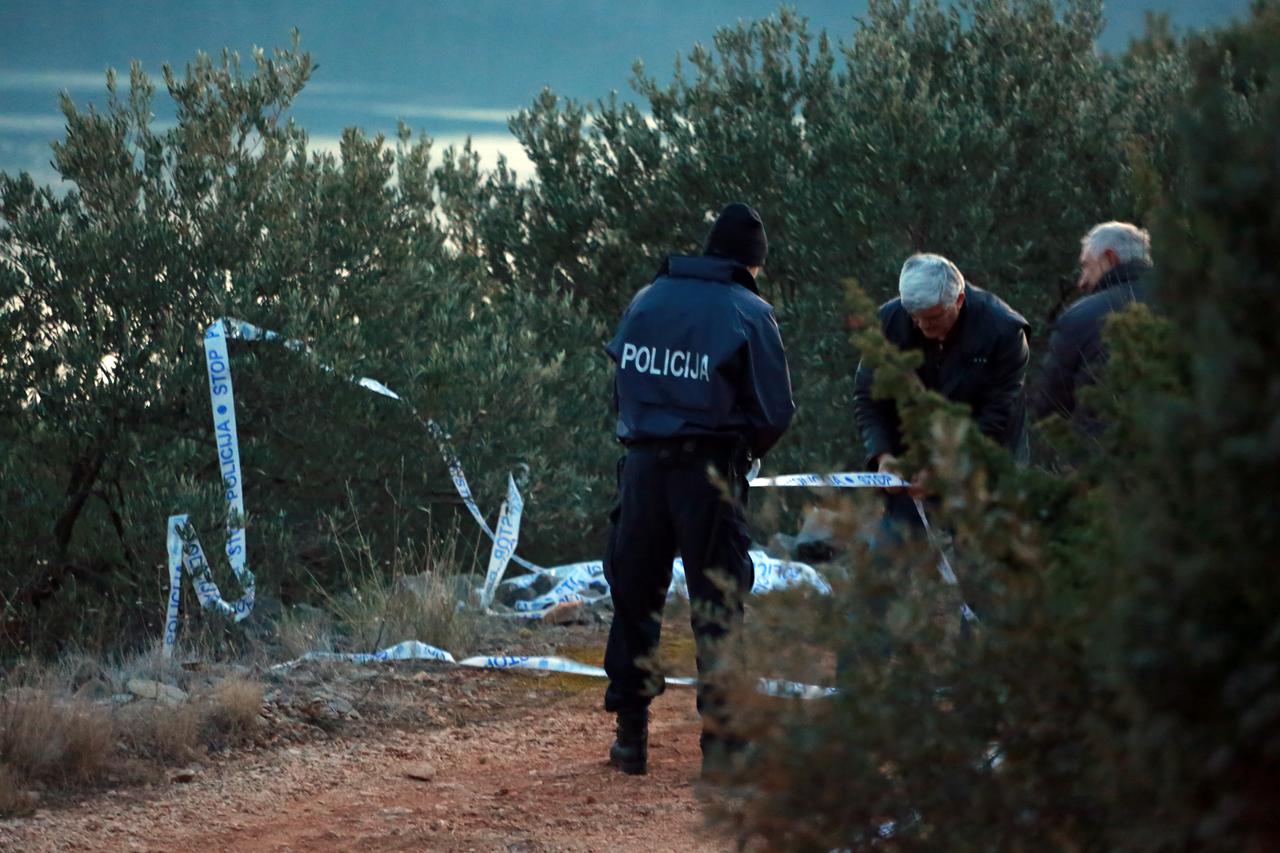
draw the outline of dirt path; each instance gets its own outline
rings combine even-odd
[[[445,677],[463,680],[479,711],[464,723],[414,731],[375,731],[365,734],[211,761],[189,784],[107,792],[67,808],[0,824],[0,849],[45,850],[229,851],[542,850],[724,850],[732,844],[704,830],[702,812],[692,784],[698,770],[697,717],[691,690],[672,689],[655,703],[649,776],[629,778],[609,768],[603,760],[612,735],[612,718],[599,709],[599,689],[559,691],[549,682],[516,674],[452,670]]]

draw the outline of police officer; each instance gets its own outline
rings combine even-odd
[[[741,744],[724,735],[724,699],[707,680],[719,660],[718,642],[742,619],[744,597],[755,581],[743,511],[750,458],[761,458],[782,436],[794,413],[787,362],[772,308],[760,295],[755,281],[768,253],[765,229],[759,214],[746,204],[726,205],[711,229],[703,256],[669,256],[653,282],[635,295],[606,351],[616,363],[614,390],[618,437],[627,449],[618,471],[619,496],[604,564],[615,608],[604,661],[609,680],[604,708],[617,714],[617,739],[610,751],[610,762],[628,774],[646,773],[648,705],[664,688],[662,676],[653,667],[660,635],[662,613],[677,552],[682,556],[690,598],[699,677],[697,704],[703,719],[702,749],[704,774]]]

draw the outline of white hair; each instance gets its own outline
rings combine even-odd
[[[1151,264],[1150,243],[1150,236],[1147,231],[1129,223],[1116,221],[1112,221],[1095,225],[1081,241],[1085,257],[1096,258],[1108,250],[1114,251],[1119,263],[1128,263],[1138,261]]]
[[[949,260],[941,255],[922,253],[908,257],[902,268],[899,280],[899,291],[902,305],[911,314],[943,304],[950,305],[957,300],[964,287],[964,279],[957,267]]]

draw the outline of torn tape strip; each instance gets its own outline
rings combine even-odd
[[[190,523],[187,515],[169,516],[167,528],[167,541],[169,580],[169,588],[162,644],[162,656],[171,657],[176,641],[181,582],[184,572],[190,577],[198,599],[202,607],[216,610],[237,621],[250,614],[254,601],[254,587],[251,575],[242,598],[234,602],[226,602],[212,577],[209,563]]]
[[[457,492],[467,510],[490,540],[496,540],[497,534],[491,529],[476,502],[459,459],[452,449],[447,432],[433,419],[423,417],[398,394],[380,381],[367,377],[350,377],[350,381],[365,389],[405,404],[414,418],[420,423],[436,443]],[[283,338],[279,333],[259,327],[245,321],[229,318],[225,322],[230,330],[230,336],[249,342],[279,342],[288,348],[314,358],[311,349],[301,341]],[[510,559],[530,571],[541,572],[543,568],[512,553]],[[332,373],[332,367],[319,362],[315,362],[320,369]]]
[[[807,473],[753,478],[748,482],[751,487],[787,487],[882,488],[907,487],[912,484],[894,475],[874,472],[837,472],[827,474]]]
[[[590,603],[609,596],[609,586],[604,574],[602,561],[591,561],[550,569],[547,574],[558,578],[554,586],[546,592],[531,598],[510,600],[509,606],[515,613],[502,615],[518,615],[538,618],[552,608],[568,602],[579,601]],[[808,564],[777,559],[760,550],[749,551],[754,570],[753,595],[799,586],[807,586],[822,594],[830,594],[831,587],[818,571]],[[683,559],[674,560],[669,594],[688,598]],[[515,592],[526,588],[539,579],[538,575],[526,575],[502,583],[500,588]]]
[[[225,601],[212,578],[209,565],[185,515],[171,518],[168,534],[171,588],[166,608],[164,643],[167,652],[176,640],[178,584],[184,566],[193,579],[201,605],[225,611],[238,621],[251,613],[254,600],[254,577],[248,569],[244,524],[244,475],[240,459],[228,346],[228,339],[274,342],[313,358],[312,350],[303,342],[284,338],[278,333],[231,317],[212,322],[204,337],[207,371],[216,445],[227,510],[227,554],[233,573],[244,591],[243,598],[233,603]],[[511,561],[533,572],[523,584],[531,583],[536,574],[551,574],[559,582],[549,593],[519,604],[511,615],[535,617],[565,601],[597,602],[609,593],[598,561],[545,569],[515,554],[523,503],[513,477],[509,475],[508,490],[495,531],[489,527],[474,498],[458,456],[452,451],[447,433],[434,419],[424,418],[410,405],[410,411],[436,442],[459,497],[493,546],[480,596],[487,609]],[[759,460],[752,467],[750,485],[760,487],[882,488],[908,485],[893,475],[866,472],[810,473],[758,478]],[[794,583],[806,583],[825,593],[830,588],[811,566],[774,560],[759,552],[751,552],[756,569],[755,593]],[[350,377],[359,387],[408,405],[401,396],[377,380],[366,377]],[[682,560],[673,565],[672,591],[687,596]],[[950,583],[955,579],[944,554],[939,568]],[[177,534],[173,518],[182,518],[183,533]],[[332,373],[330,366],[317,362],[319,369]],[[172,557],[177,546],[181,557]],[[973,617],[966,604],[966,618]]]
[[[945,583],[958,587],[958,580],[946,554],[946,550],[936,537],[930,525],[921,499],[915,498],[914,503],[927,536],[939,554],[938,571]],[[967,603],[962,598],[961,605],[962,617],[971,624],[980,624],[977,616]]]
[[[459,660],[446,650],[418,641],[405,641],[376,652],[358,653],[309,652],[302,657],[271,667],[275,670],[287,669],[309,660],[363,663],[404,660],[431,660],[463,667],[498,670],[513,669],[563,673],[598,678],[608,678],[604,668],[556,656],[474,656]],[[808,699],[829,697],[838,693],[835,688],[776,679],[760,678],[758,684],[759,692],[774,696]],[[696,686],[697,680],[691,677],[664,677],[665,684],[676,686]]]
[[[501,507],[495,536],[488,566],[480,597],[482,607],[488,608],[492,601],[498,584],[502,578],[517,546],[523,506],[523,501],[513,478],[509,473],[508,482],[508,495]]]
[[[169,657],[176,642],[178,600],[180,596],[180,582],[184,569],[191,578],[202,607],[220,610],[238,622],[251,614],[255,598],[255,579],[248,567],[244,519],[244,472],[240,460],[233,391],[225,325],[220,319],[209,326],[203,338],[216,450],[226,509],[226,553],[233,573],[242,591],[242,597],[234,602],[226,601],[212,578],[210,565],[186,515],[171,516],[168,520],[166,539],[169,562],[170,585],[162,643],[162,653]]]

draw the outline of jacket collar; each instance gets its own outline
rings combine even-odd
[[[1094,292],[1101,292],[1111,287],[1135,284],[1150,272],[1153,266],[1143,261],[1133,261],[1119,264],[1107,272],[1100,280]]]
[[[733,260],[710,255],[692,256],[670,255],[664,261],[658,272],[658,276],[666,275],[675,278],[692,278],[728,284],[733,283],[739,284],[759,296],[759,291],[755,279],[744,266]]]

